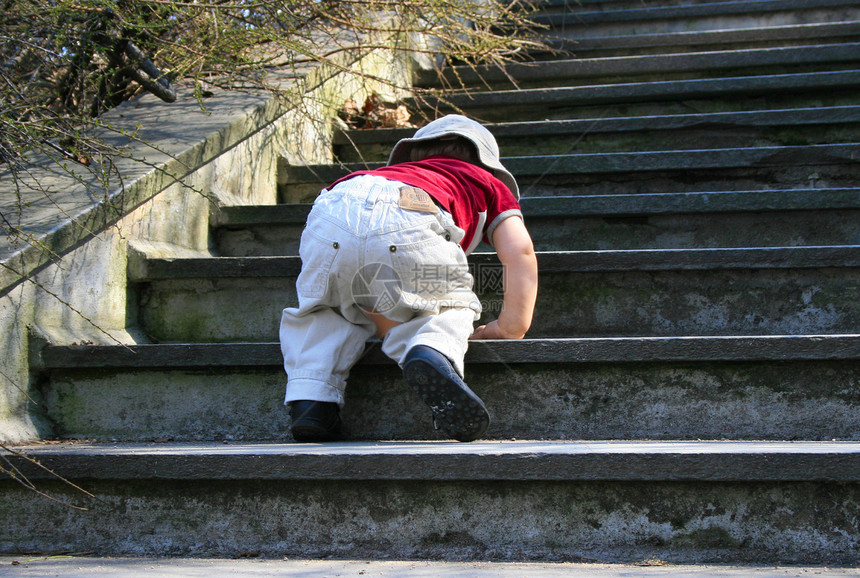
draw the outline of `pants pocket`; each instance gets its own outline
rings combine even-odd
[[[392,245],[391,250],[392,263],[400,278],[404,294],[423,300],[434,301],[436,306],[441,305],[440,301],[472,301],[472,277],[469,272],[467,263],[461,249],[454,243],[439,235],[428,232],[429,237],[419,242]],[[434,309],[433,303],[427,303],[432,307],[419,307],[423,310]]]

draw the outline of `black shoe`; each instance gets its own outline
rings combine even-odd
[[[291,431],[294,439],[299,442],[312,442],[335,441],[343,438],[342,423],[339,412],[339,404],[332,402],[326,402],[302,400],[291,402],[290,414],[292,421]]]
[[[489,415],[485,406],[481,400],[462,380],[446,357],[431,347],[420,345],[412,348],[407,354],[404,360],[403,371],[404,377],[408,384],[414,387],[433,413],[434,423],[448,435],[456,440],[466,442],[480,438],[487,430],[489,423]]]

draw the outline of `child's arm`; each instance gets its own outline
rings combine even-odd
[[[499,258],[504,268],[504,300],[498,319],[476,329],[470,339],[522,339],[531,325],[538,284],[537,263],[532,241],[522,220],[517,217],[509,217],[500,223],[495,229],[492,240]]]

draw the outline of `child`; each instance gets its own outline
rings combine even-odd
[[[299,442],[341,440],[341,411],[348,372],[363,353],[367,339],[375,333],[382,339],[382,350],[402,367],[404,377],[431,409],[435,423],[447,436],[464,442],[481,438],[489,425],[489,415],[481,399],[462,381],[468,339],[521,339],[531,324],[537,289],[537,266],[532,242],[522,220],[517,182],[500,162],[497,143],[487,128],[461,115],[448,115],[432,122],[394,145],[387,167],[352,173],[322,190],[312,208],[300,244],[302,269],[297,281],[298,307],[283,310],[279,335],[288,379],[285,402],[290,405],[293,438]],[[495,248],[505,272],[503,305],[497,320],[472,330],[482,308],[473,290],[466,257],[483,239]]]

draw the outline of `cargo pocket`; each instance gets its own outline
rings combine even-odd
[[[334,260],[337,255],[339,247],[338,242],[334,240],[325,239],[309,229],[305,229],[302,234],[299,253],[302,263],[302,269],[296,281],[297,292],[300,297],[318,298],[324,296],[327,290],[331,271]]]

